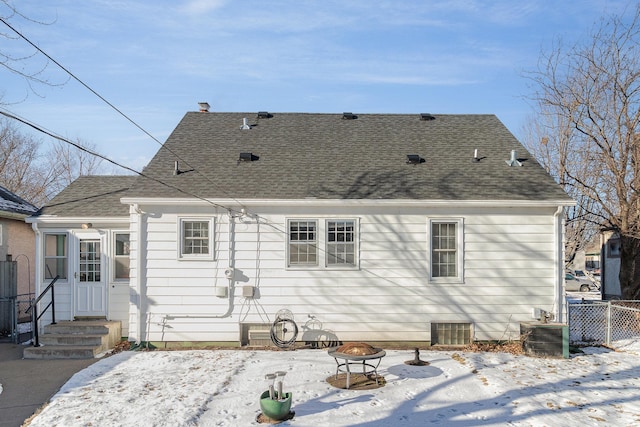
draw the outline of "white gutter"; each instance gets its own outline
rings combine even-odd
[[[32,223],[31,225],[35,235],[35,252],[36,256],[35,269],[35,297],[37,298],[41,291],[41,286],[43,279],[43,262],[39,262],[39,257],[38,255],[42,253],[41,251],[42,245],[41,238],[41,232],[38,228],[38,223]]]
[[[226,210],[230,206],[259,206],[263,205],[274,206],[374,206],[439,207],[546,207],[573,206],[577,203],[572,200],[548,200],[544,201],[514,200],[441,200],[389,199],[379,200],[357,199],[318,199],[314,198],[296,199],[210,199],[204,200],[193,198],[128,198],[121,198],[122,203],[153,205],[195,205],[208,206],[214,204]]]
[[[136,229],[136,274],[135,289],[137,300],[136,324],[138,325],[138,338],[136,342],[138,345],[143,341],[142,336],[145,327],[142,314],[143,310],[143,303],[144,299],[142,293],[142,268],[143,264],[142,259],[143,249],[142,240],[142,222],[144,213],[139,208],[137,204],[133,204],[132,207],[133,211],[137,214]]]
[[[2,211],[1,213],[0,211],[0,218],[10,219],[17,220],[26,220],[31,214],[25,214],[6,211]]]
[[[65,217],[41,215],[42,216],[32,216],[25,219],[25,223],[37,224],[35,223],[44,224],[61,225],[63,224],[73,226],[78,226],[83,223],[92,222],[90,223],[125,224],[130,221],[130,217],[124,217],[120,216],[116,217]]]
[[[555,320],[558,322],[563,322],[564,310],[565,305],[564,296],[564,237],[564,218],[563,214],[564,210],[564,206],[558,206],[556,211],[554,214],[555,238],[555,247],[554,254],[556,259],[554,271],[555,281],[554,304],[553,311],[555,314]]]

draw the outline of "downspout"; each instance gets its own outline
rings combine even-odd
[[[38,223],[34,221],[31,225],[34,232],[36,238],[35,241],[35,246],[36,260],[39,259],[38,254],[41,254],[40,250],[42,245],[41,242],[41,232],[38,227]],[[37,298],[41,288],[42,279],[40,278],[42,273],[42,268],[43,262],[36,262],[35,269],[35,294]]]
[[[37,261],[39,260],[39,255],[44,252],[41,252],[42,244],[41,240],[42,238],[42,234],[38,227],[37,221],[35,221],[31,224],[33,230],[35,234],[35,252],[36,256],[35,275],[35,283],[34,300],[40,295],[43,279],[43,270],[44,260]]]
[[[600,281],[600,287],[601,299],[605,301],[606,289],[606,271],[605,262],[606,258],[605,241],[605,237],[601,229],[600,234],[600,254],[599,259]]]
[[[555,318],[557,322],[563,322],[564,312],[563,289],[564,277],[564,219],[563,214],[564,210],[564,206],[559,206],[554,214],[555,240],[555,257],[556,261],[554,270],[555,274],[555,280],[554,305]]]
[[[136,343],[139,345],[143,340],[142,334],[145,329],[145,325],[143,319],[143,301],[144,299],[142,293],[142,265],[143,267],[142,259],[143,249],[142,240],[143,242],[142,233],[142,227],[143,213],[139,208],[138,204],[134,204],[132,207],[134,212],[137,214],[136,229],[136,250],[137,254],[136,259],[136,273],[135,290],[137,301],[136,323],[138,326],[138,335]]]

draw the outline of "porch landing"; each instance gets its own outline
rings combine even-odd
[[[121,321],[95,320],[76,320],[74,321],[62,321],[44,327],[44,332],[39,338],[41,346],[24,348],[23,355],[24,359],[88,359],[115,347],[121,339]]]

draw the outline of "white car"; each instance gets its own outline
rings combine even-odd
[[[586,277],[579,277],[569,272],[565,272],[565,291],[571,291],[588,292],[592,290],[592,287],[595,291],[596,286],[591,280]]]

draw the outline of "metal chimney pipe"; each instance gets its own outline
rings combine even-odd
[[[522,166],[522,165],[517,159],[517,157],[516,150],[511,150],[511,155],[510,160],[507,160],[506,163],[510,166]]]

